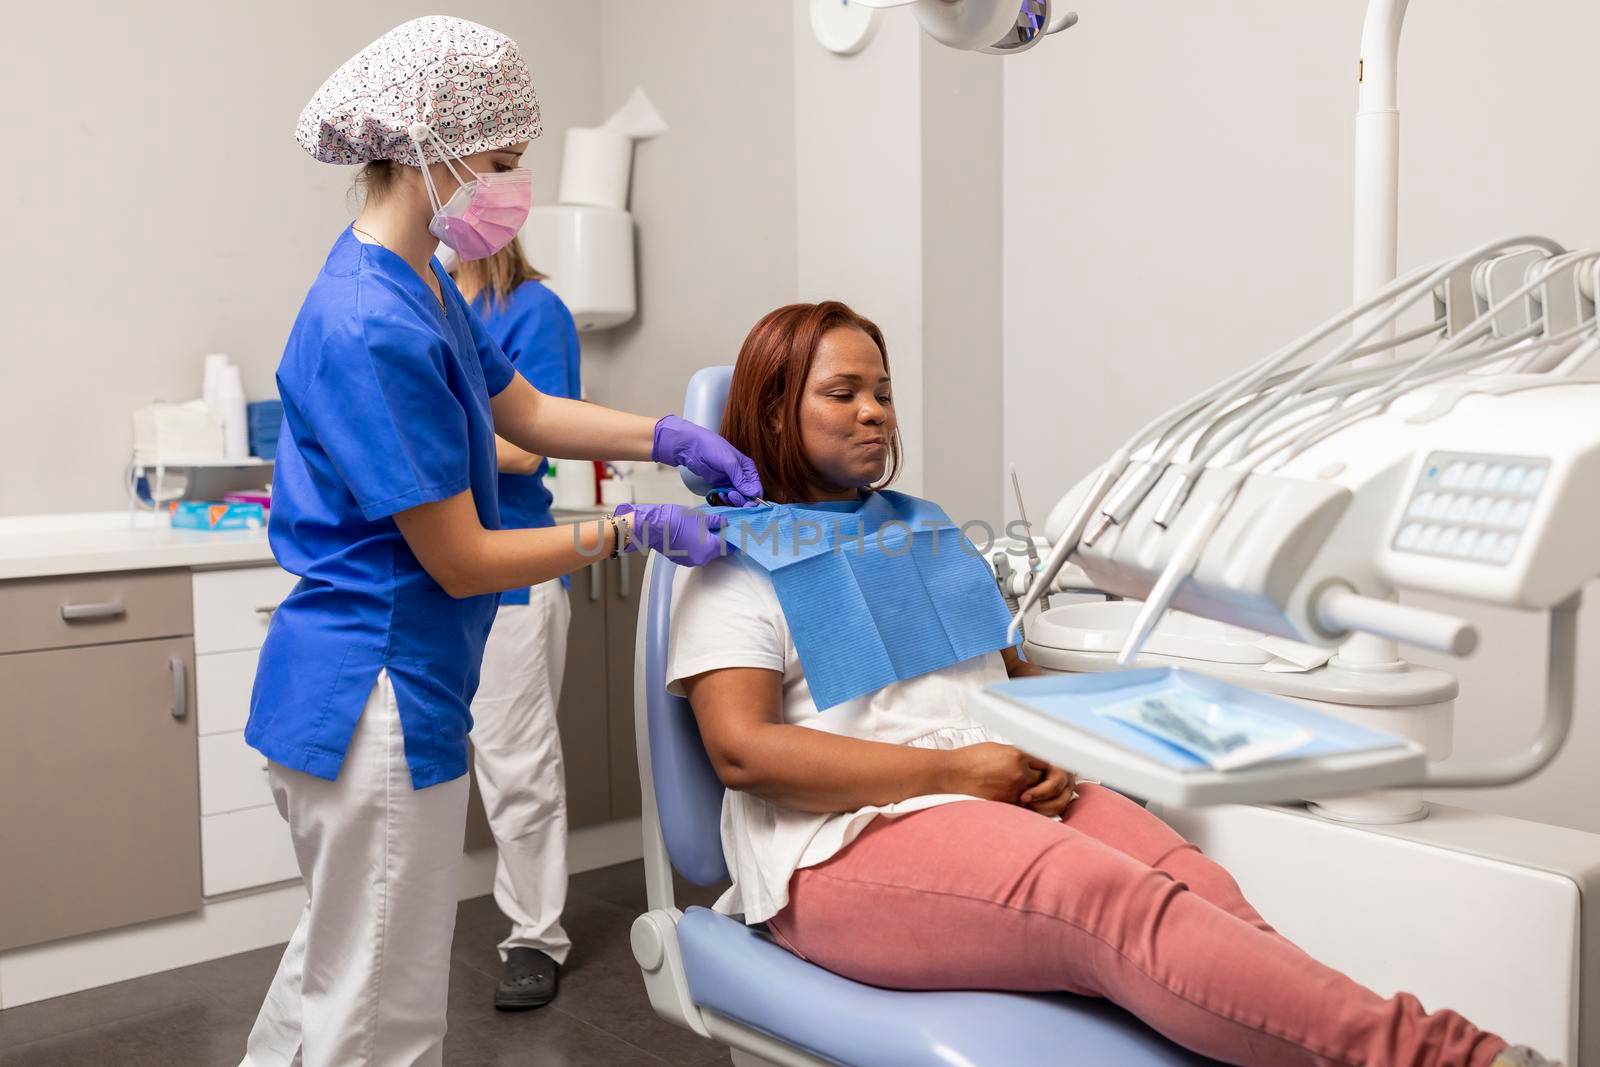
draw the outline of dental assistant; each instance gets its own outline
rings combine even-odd
[[[530,75],[512,40],[461,18],[430,16],[400,25],[351,58],[316,93],[300,117],[296,139],[319,162],[364,166],[365,201],[353,224],[339,234],[294,323],[277,375],[289,434],[279,445],[269,534],[275,557],[301,579],[275,614],[260,655],[245,740],[268,758],[271,790],[289,827],[309,898],[249,1039],[244,1063],[322,1067],[441,1064],[457,872],[464,836],[469,708],[500,590],[540,584],[617,552],[652,548],[695,566],[719,554],[714,523],[672,505],[640,505],[578,528],[500,530],[495,436],[533,454],[580,459],[656,459],[734,487],[740,502],[761,492],[752,462],[717,436],[671,416],[654,420],[542,394],[516,372],[431,254],[441,240],[466,261],[486,257],[513,239],[529,209],[529,173],[518,162],[541,123]]]
[[[498,947],[503,969],[492,1000],[497,1010],[514,1011],[538,1008],[554,1000],[571,942],[561,923],[568,882],[566,854],[568,832],[563,757],[557,718],[571,610],[564,578],[504,592],[485,649],[479,687],[472,704],[475,773],[498,853],[493,897],[512,927]],[[528,261],[517,239],[485,259],[460,262],[448,246],[441,246],[438,257],[517,372],[547,396],[578,398],[581,394],[580,345],[574,319],[567,307]],[[551,495],[543,480],[549,461],[496,438],[500,524],[507,529],[554,526]]]

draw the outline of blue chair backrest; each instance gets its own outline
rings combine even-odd
[[[666,692],[666,675],[672,587],[677,566],[658,554],[653,561],[646,605],[644,681],[653,784],[663,839],[671,863],[684,878],[703,886],[728,878],[720,837],[720,818],[724,789],[708,758],[689,702]],[[714,430],[720,427],[733,367],[715,366],[699,370],[690,380],[685,396],[684,419]],[[699,496],[714,489],[686,470],[681,470],[685,484]]]

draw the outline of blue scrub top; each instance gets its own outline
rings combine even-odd
[[[581,393],[579,337],[572,314],[557,295],[542,283],[529,279],[515,288],[505,302],[493,301],[485,290],[472,301],[488,332],[521,375],[546,395],[577,399]],[[501,528],[534,528],[555,525],[551,512],[552,497],[544,482],[549,462],[543,459],[534,474],[500,474],[498,480]],[[528,604],[530,591],[524,587],[501,593],[501,604]]]
[[[274,615],[259,659],[245,740],[265,756],[287,767],[330,780],[336,779],[363,706],[380,670],[387,668],[395,693],[413,787],[421,789],[465,774],[470,707],[498,595],[454,599],[424,571],[391,517],[398,512],[471,490],[484,528],[499,528],[494,430],[489,400],[512,381],[515,371],[436,260],[431,264],[443,292],[445,309],[407,263],[382,246],[363,244],[347,229],[335,243],[296,320],[277,374],[287,427],[277,449],[269,537],[277,562],[301,579]]]

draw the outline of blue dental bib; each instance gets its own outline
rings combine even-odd
[[[708,509],[725,517],[722,537],[729,546],[769,573],[819,712],[899,680],[916,677],[1008,646],[1006,633],[1010,618],[990,570],[948,515],[933,502],[890,491],[877,491],[857,501]]]

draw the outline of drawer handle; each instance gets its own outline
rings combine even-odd
[[[253,610],[256,614],[267,617],[271,617],[278,608],[279,605],[275,603],[263,603],[255,606]]]
[[[619,568],[619,580],[617,594],[619,599],[627,599],[631,585],[631,562],[629,554],[623,554],[618,556]]]
[[[77,604],[63,604],[60,608],[61,619],[68,622],[95,619],[109,619],[123,617],[126,612],[124,605],[118,599],[104,602]]]
[[[169,666],[172,676],[172,697],[171,714],[174,719],[183,720],[188,713],[187,661],[181,657],[170,657]]]
[[[601,596],[601,563],[590,564],[589,571],[589,601],[598,601]]]

